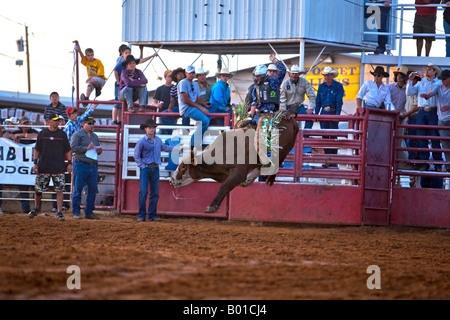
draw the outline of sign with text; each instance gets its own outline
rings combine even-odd
[[[18,144],[9,139],[4,138],[0,138],[0,184],[9,185],[24,185],[31,186],[35,184],[36,175],[32,173],[33,163],[32,157],[33,155],[34,144]]]
[[[339,75],[334,79],[342,84],[344,88],[345,93],[344,100],[355,100],[360,87],[360,65],[323,65],[323,64],[313,69],[308,75],[307,79],[311,84],[314,88],[317,94],[318,86],[324,82],[324,78],[322,72],[325,67],[330,67],[337,71],[338,71]],[[310,68],[310,66],[305,66],[305,68]]]

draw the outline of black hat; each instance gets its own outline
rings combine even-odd
[[[83,122],[87,123],[88,122],[94,122],[94,123],[96,122],[95,118],[91,116],[88,116],[84,118]]]
[[[389,73],[385,72],[384,68],[381,66],[377,66],[373,72],[370,72],[372,75],[379,74],[383,76],[384,77],[389,77]]]
[[[450,71],[449,69],[445,69],[445,71],[444,69],[439,77],[440,80],[445,80],[450,77]]]
[[[177,77],[176,77],[178,73],[182,73],[185,74],[185,69],[184,69],[180,67],[176,69],[172,72],[171,77],[174,82],[177,82]]]
[[[157,123],[154,121],[156,120],[154,120],[150,118],[151,119],[149,119],[145,122],[147,123],[141,124],[140,128],[141,130],[145,130],[148,127],[157,127]]]
[[[125,61],[121,64],[125,67],[127,67],[128,64],[133,61],[137,63],[135,64],[139,64],[140,60],[141,59],[135,59],[133,55],[132,56],[131,54],[127,56]]]

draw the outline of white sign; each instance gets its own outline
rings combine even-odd
[[[9,139],[4,138],[0,138],[0,184],[9,185],[22,185],[33,186],[35,183],[36,175],[32,173],[33,163],[33,149],[36,144],[18,144]]]

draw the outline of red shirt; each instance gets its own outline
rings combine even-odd
[[[416,7],[416,11],[417,15],[424,16],[436,16],[437,12],[437,7],[429,7],[431,8],[423,7]],[[440,0],[427,0],[429,1],[423,0],[415,0],[415,4],[418,5],[437,4],[441,3],[440,2]]]

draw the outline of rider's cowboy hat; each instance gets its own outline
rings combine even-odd
[[[384,68],[381,66],[377,66],[373,72],[372,71],[370,72],[372,75],[379,74],[383,76],[381,77],[389,77],[389,73],[385,72]]]

